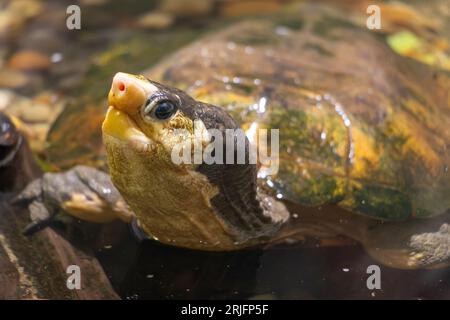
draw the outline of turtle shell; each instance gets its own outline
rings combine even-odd
[[[288,19],[285,15],[273,18],[242,22],[209,36],[172,55],[144,74],[150,78],[186,91],[196,99],[224,107],[249,132],[256,128],[280,129],[280,147],[279,172],[269,177],[261,169],[259,176],[268,187],[274,190],[278,198],[309,206],[319,206],[332,203],[351,211],[379,219],[401,220],[413,217],[429,217],[444,213],[450,208],[450,177],[448,170],[450,159],[450,74],[396,54],[387,44],[384,37],[356,26],[315,6],[308,6],[295,13]]]
[[[256,128],[280,129],[279,172],[275,175],[266,175],[263,167],[259,173],[260,182],[280,198],[307,206],[335,204],[352,212],[363,214],[377,219],[402,220],[413,217],[429,217],[441,214],[450,209],[450,176],[448,170],[450,159],[450,75],[444,71],[399,55],[390,48],[386,37],[349,22],[334,10],[314,5],[292,7],[291,13],[236,23],[202,39],[169,56],[144,74],[151,79],[180,88],[195,98],[225,108],[249,134]],[[69,107],[57,121],[50,135],[49,159],[63,167],[69,164],[92,161],[99,166],[104,162],[99,127],[106,108],[98,103],[87,108]]]

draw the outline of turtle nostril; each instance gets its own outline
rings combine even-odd
[[[120,92],[121,91],[125,91],[125,84],[123,82],[119,82],[117,86]]]

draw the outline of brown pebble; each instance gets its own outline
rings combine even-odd
[[[15,98],[15,95],[13,91],[6,89],[0,89],[0,112],[4,110],[11,105]]]
[[[256,14],[270,13],[280,9],[282,5],[281,1],[277,0],[241,0],[237,1],[235,0],[227,1],[220,3],[219,8],[219,12],[221,16],[228,17]]]
[[[25,71],[40,71],[48,69],[51,65],[51,61],[49,57],[41,53],[35,51],[29,50],[24,50],[16,53],[11,57],[8,63],[8,66],[13,69]]]
[[[174,17],[168,14],[163,13],[159,12],[150,12],[138,18],[137,22],[137,26],[142,28],[151,29],[157,29],[155,30],[165,29],[169,27],[173,24],[174,20]]]
[[[0,69],[0,87],[5,88],[14,89],[23,87],[29,83],[29,79],[27,76],[20,72],[9,69]]]
[[[38,104],[34,104],[22,112],[21,117],[25,122],[34,123],[40,123],[48,121],[51,115],[52,111],[50,106],[46,105]]]
[[[166,0],[161,2],[159,9],[159,11],[163,12],[172,16],[185,18],[192,17],[197,17],[206,16],[211,13],[214,7],[214,0]]]

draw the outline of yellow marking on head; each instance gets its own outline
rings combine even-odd
[[[141,142],[145,144],[151,144],[151,140],[146,136],[141,131],[127,114],[110,106],[109,108],[102,126],[103,133],[110,135],[118,139],[125,141],[137,141]]]

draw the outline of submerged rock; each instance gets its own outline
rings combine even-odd
[[[39,52],[31,50],[24,50],[16,53],[11,57],[7,65],[12,69],[24,71],[43,71],[49,69],[51,65],[51,61],[49,57]]]
[[[206,16],[211,13],[214,7],[215,0],[166,0],[161,2],[159,9],[159,11],[172,15],[179,18]]]
[[[64,99],[53,93],[49,92],[44,92],[32,98],[29,98],[15,93],[9,90],[0,90],[0,110],[11,116],[17,128],[28,140],[33,151],[41,154],[45,148],[45,142],[50,126],[63,109],[66,103]]]
[[[150,12],[146,14],[145,14],[138,18],[137,22],[137,26],[142,28],[149,29],[165,29],[171,26],[174,22],[174,17],[171,15],[166,13],[160,12]]]
[[[24,87],[28,84],[30,83],[30,78],[22,72],[9,69],[0,69],[0,87],[3,88],[15,89]]]
[[[11,40],[15,36],[16,36],[20,33],[26,22],[30,19],[35,17],[42,12],[42,5],[40,1],[36,0],[7,0],[0,4],[1,8],[0,15],[0,40]]]

